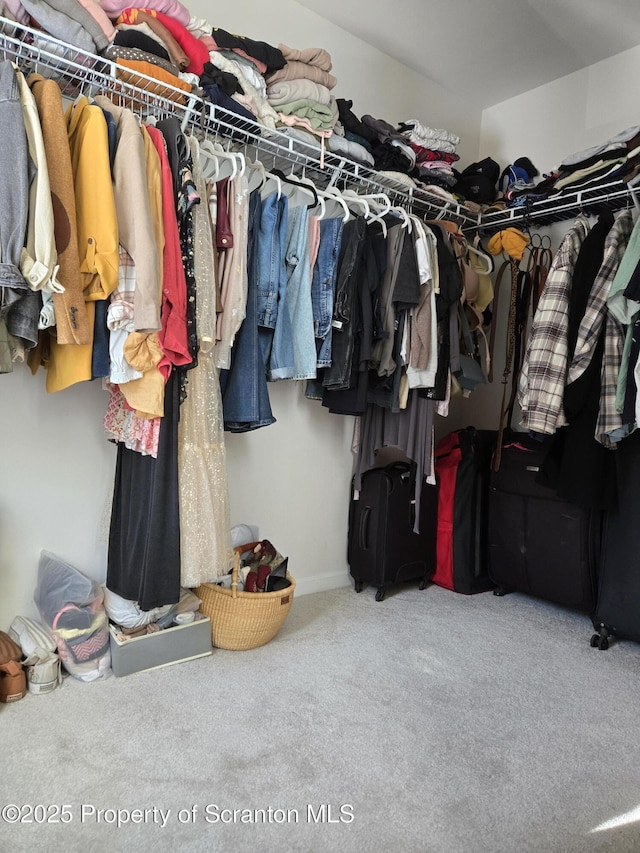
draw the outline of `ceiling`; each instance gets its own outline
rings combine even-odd
[[[640,2],[636,0],[477,0],[332,0],[297,0],[303,5],[454,93],[472,99],[481,108],[485,108],[590,65],[640,44]]]

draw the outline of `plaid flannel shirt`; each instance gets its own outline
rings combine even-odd
[[[568,326],[569,304],[573,272],[580,248],[589,230],[588,222],[580,217],[564,238],[553,260],[531,327],[524,360],[519,379],[518,398],[522,413],[522,425],[530,431],[542,434],[554,434],[557,428],[567,424],[563,406],[563,399],[568,367]]]
[[[616,392],[625,334],[624,326],[607,311],[607,301],[614,278],[626,249],[633,227],[633,221],[630,211],[624,211],[616,219],[606,238],[602,263],[592,286],[585,312],[580,325],[573,359],[569,368],[567,383],[574,382],[584,373],[591,361],[604,324],[605,328],[605,346],[601,372],[601,385],[600,406],[595,437],[601,443],[609,447],[613,443],[607,434],[619,429],[622,425],[622,419],[616,408]]]

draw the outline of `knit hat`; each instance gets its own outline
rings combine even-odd
[[[525,157],[520,157],[515,160],[513,164],[516,167],[523,169],[527,174],[530,181],[539,175],[539,171],[534,165],[529,158]]]
[[[488,250],[492,255],[497,255],[504,251],[512,258],[518,260],[522,259],[525,250],[531,239],[522,232],[515,228],[511,227],[498,232],[490,239],[487,245]]]
[[[533,180],[539,173],[537,169],[527,157],[521,157],[516,160],[505,168],[500,176],[498,185],[501,193],[508,196],[510,189],[515,185],[519,187],[533,186]]]

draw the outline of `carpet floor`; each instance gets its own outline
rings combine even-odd
[[[423,591],[406,584],[376,603],[371,587],[358,595],[346,588],[297,598],[284,628],[269,645],[247,652],[214,651],[210,657],[90,684],[67,678],[57,691],[0,707],[0,849],[10,851],[121,851],[154,847],[192,851],[300,851],[304,853],[414,853],[635,853],[640,847],[640,645],[619,641],[603,652],[590,647],[591,623],[586,616],[516,594],[500,599],[488,593],[467,598],[431,585]]]

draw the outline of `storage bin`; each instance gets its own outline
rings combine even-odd
[[[111,665],[115,676],[124,676],[137,672],[154,669],[211,655],[212,651],[211,634],[211,623],[209,618],[203,617],[189,624],[173,626],[156,632],[136,637],[122,638],[121,634],[113,624],[109,625],[111,656]]]

